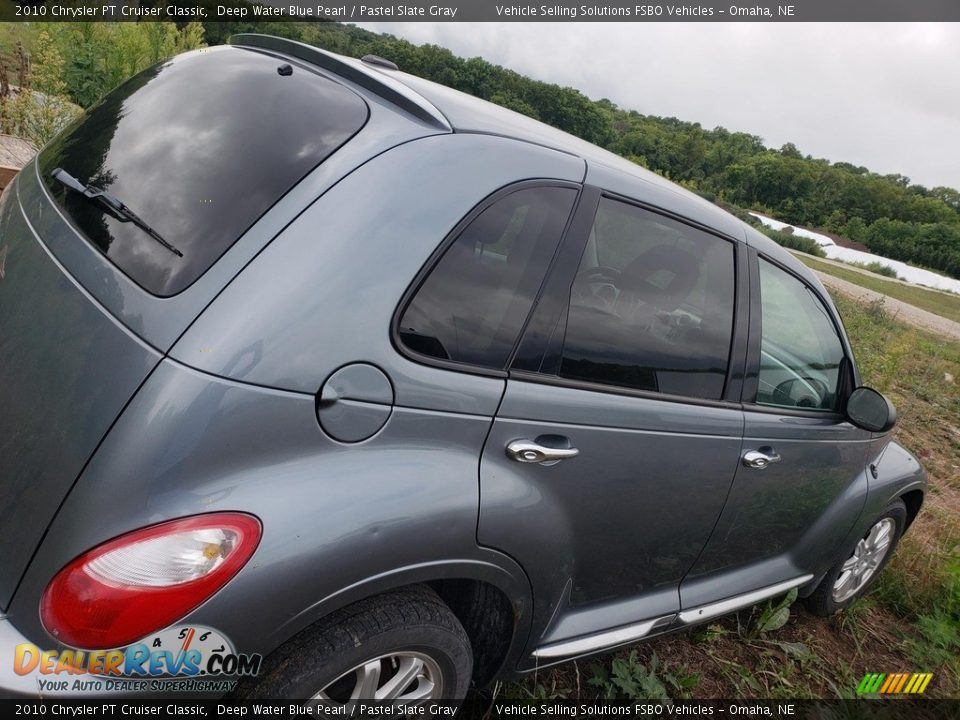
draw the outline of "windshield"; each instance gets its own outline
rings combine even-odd
[[[41,174],[51,193],[82,233],[126,274],[151,293],[162,296],[177,294],[205,272],[257,219],[302,178],[355,134],[366,123],[367,106],[357,94],[333,81],[296,65],[290,75],[277,72],[284,60],[235,47],[219,47],[187,53],[146,70],[115,89],[54,140],[40,155]],[[182,253],[182,258],[168,251],[137,223],[124,221],[101,203],[94,203],[51,177],[59,167],[82,183],[107,192],[130,208],[151,228]]]

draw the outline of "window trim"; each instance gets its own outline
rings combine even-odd
[[[746,242],[739,241],[735,244],[734,293],[734,322],[732,331],[730,355],[728,359],[728,369],[721,398],[726,401],[739,403],[746,374],[750,323],[749,262]]]
[[[600,189],[601,196],[616,201],[622,202],[669,218],[736,244],[744,243],[744,238],[727,234],[723,231],[690,218],[663,207],[644,201],[640,200],[612,191]]]
[[[849,423],[844,410],[848,396],[859,381],[859,375],[846,334],[831,304],[827,302],[820,291],[794,270],[775,258],[750,246],[749,250],[750,262],[750,315],[746,378],[741,399],[744,410],[756,412],[811,418],[832,419]],[[839,340],[851,377],[847,380],[840,374],[837,389],[838,394],[848,385],[846,394],[839,397],[839,409],[813,410],[761,404],[756,401],[759,383],[760,347],[762,336],[762,309],[760,287],[760,260],[764,260],[802,284],[823,307]]]
[[[564,378],[558,374],[559,369],[535,372],[523,369],[511,369],[508,375],[521,380],[602,393],[703,406],[731,408],[741,406],[739,391],[735,394],[727,391],[741,386],[747,365],[746,355],[749,324],[741,312],[750,308],[748,284],[742,268],[747,258],[745,241],[658,206],[590,185],[584,185],[584,203],[591,193],[596,195],[585,230],[581,227],[577,233],[567,233],[563,240],[563,248],[569,245],[574,248],[563,255],[568,256],[562,272],[553,271],[547,281],[548,289],[546,294],[556,291],[555,284],[560,284],[562,303],[556,323],[563,326],[563,332],[553,332],[541,354],[541,368],[551,355],[561,356],[566,334],[566,324],[572,280],[581,261],[600,202],[604,198],[630,205],[684,224],[732,244],[734,252],[734,308],[724,387],[718,400],[648,391],[624,386]],[[568,282],[562,282],[564,276],[569,276]]]
[[[637,389],[623,386],[573,379],[525,370],[511,370],[509,375],[510,379],[571,389],[627,397],[699,406],[727,409],[741,409],[741,403],[724,399],[717,400]]]
[[[564,318],[569,301],[569,289],[581,260],[582,248],[589,236],[601,196],[600,190],[593,186],[584,186],[561,245],[535,304],[525,324],[518,343],[514,348],[507,365],[508,372],[523,372],[524,369],[515,367],[519,351],[529,342],[532,347],[530,355],[538,364],[538,370],[532,372],[543,375],[542,367],[552,343],[554,333],[558,323]]]
[[[420,268],[398,301],[390,321],[390,340],[395,350],[402,356],[418,364],[469,374],[506,379],[509,375],[508,369],[525,334],[529,321],[537,308],[539,300],[549,282],[553,268],[563,247],[573,219],[577,214],[584,186],[579,183],[556,179],[531,179],[508,184],[494,191],[481,200],[451,229]],[[451,246],[479,215],[499,201],[516,192],[534,188],[558,188],[575,190],[576,194],[570,213],[561,232],[557,247],[548,265],[531,307],[511,348],[505,367],[499,370],[470,363],[438,358],[417,352],[405,346],[400,336],[400,320],[411,302]]]

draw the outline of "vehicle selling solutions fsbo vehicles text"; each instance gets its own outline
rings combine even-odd
[[[795,15],[795,5],[764,6],[760,5],[746,6],[732,5],[728,8],[722,9],[693,4],[642,4],[633,6],[583,5],[576,6],[556,5],[495,5],[496,16],[514,18],[539,17],[560,17],[568,19],[587,18],[647,18],[664,17],[681,18],[714,17],[722,15],[757,17],[772,17],[776,16],[791,17]]]

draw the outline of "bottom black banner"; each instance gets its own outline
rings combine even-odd
[[[789,700],[611,701],[535,700],[525,701],[475,698],[462,703],[439,701],[358,701],[345,705],[332,705],[317,701],[253,700],[249,701],[128,700],[124,701],[96,700],[0,700],[0,712],[20,717],[111,718],[153,717],[250,718],[457,718],[461,720],[490,720],[530,718],[739,718],[743,717],[800,718],[815,720],[906,720],[927,719],[936,720],[960,718],[960,700],[929,699],[889,700]]]

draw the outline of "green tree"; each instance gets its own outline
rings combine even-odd
[[[238,22],[177,25],[170,23],[52,23],[45,27],[62,61],[62,75],[69,97],[84,108],[97,101],[107,90],[145,67],[184,50],[225,41],[232,33],[255,31],[295,39],[356,58],[371,53],[393,60],[405,71],[497,103],[606,148],[684,185],[740,214],[743,207],[763,211],[792,224],[830,228],[891,257],[917,263],[960,276],[957,234],[960,230],[960,191],[943,186],[927,189],[901,174],[880,175],[855,164],[812,158],[791,142],[770,150],[759,136],[718,127],[708,131],[696,123],[623,109],[608,99],[592,100],[576,89],[533,80],[480,58],[462,58],[436,45],[416,45],[395,37],[337,23],[323,22]],[[23,28],[24,45],[31,51],[39,30]],[[0,51],[10,42],[0,27]],[[243,4],[243,0],[222,0],[226,3]]]
[[[0,128],[3,132],[25,138],[41,147],[80,113],[80,109],[65,99],[66,84],[63,78],[64,60],[47,32],[41,30],[32,41],[32,52],[28,54],[22,45],[18,45],[13,54],[17,67],[17,88],[11,88],[8,80],[0,84]]]

